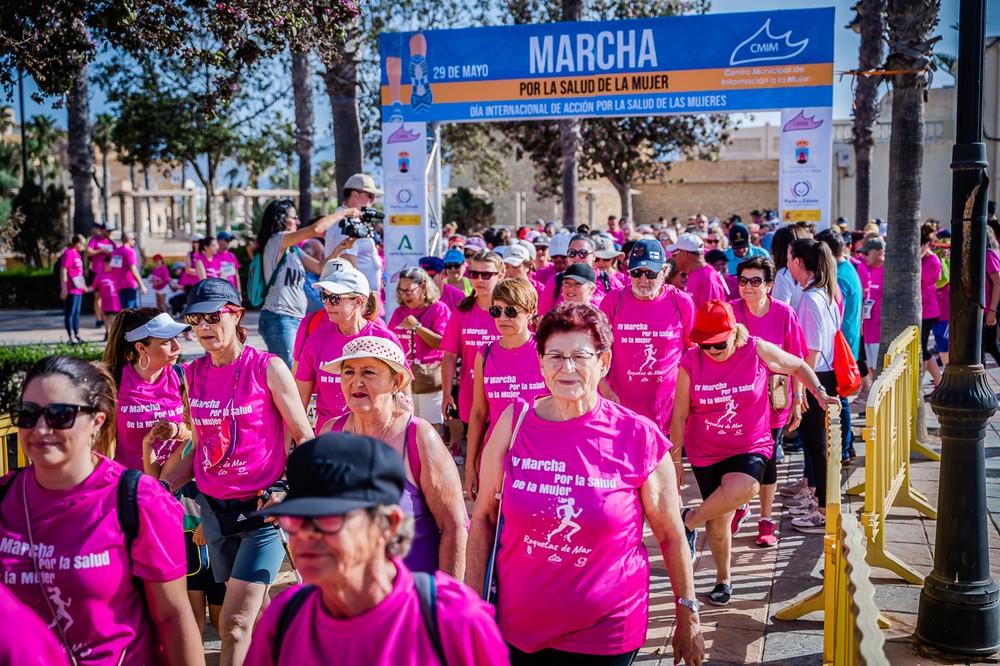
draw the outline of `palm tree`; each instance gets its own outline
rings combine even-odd
[[[308,50],[292,53],[292,77],[295,120],[295,148],[299,161],[299,197],[298,212],[306,219],[312,218],[311,185],[311,160],[314,141],[314,121],[312,91],[312,75],[310,54]]]
[[[880,80],[876,77],[862,74],[857,77],[853,114],[853,143],[856,166],[856,192],[855,227],[862,230],[870,218],[871,180],[871,151],[874,144],[873,131],[877,115],[877,90]],[[871,72],[881,63],[885,25],[885,0],[860,0],[852,7],[856,12],[855,19],[847,26],[860,34],[859,64],[858,69],[862,72]]]
[[[888,52],[884,69],[904,73],[892,74],[892,109],[889,163],[888,224],[889,242],[886,249],[880,357],[884,355],[890,342],[906,327],[921,323],[919,232],[925,126],[925,97],[929,79],[929,71],[934,68],[933,45],[940,37],[931,37],[938,20],[941,0],[887,0]]]
[[[325,71],[323,77],[332,108],[337,190],[339,197],[343,191],[344,184],[350,176],[363,170],[363,154],[358,90],[360,84],[359,71],[362,55],[362,32],[359,19],[355,19],[346,26],[341,49],[337,54],[324,56]]]
[[[100,190],[103,220],[106,224],[110,218],[109,207],[109,154],[114,148],[112,134],[115,121],[114,117],[108,113],[99,113],[92,129],[92,137],[94,142],[101,151],[101,157],[102,177],[100,183]]]
[[[26,146],[29,164],[35,168],[39,184],[44,188],[48,181],[55,179],[58,175],[58,161],[55,149],[62,137],[61,132],[55,127],[55,118],[45,115],[35,115],[26,122]]]
[[[89,85],[87,64],[83,63],[74,74],[73,81],[67,97],[68,133],[67,131],[69,164],[74,193],[73,228],[75,233],[86,234],[94,221],[93,200],[91,181],[94,163],[94,159],[89,112]]]

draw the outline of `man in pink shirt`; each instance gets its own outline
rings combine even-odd
[[[710,300],[726,300],[726,287],[720,275],[705,260],[704,244],[701,238],[694,234],[687,233],[679,235],[677,243],[667,246],[667,251],[671,252],[679,271],[688,275],[688,280],[686,290],[691,297],[696,310],[702,305]]]

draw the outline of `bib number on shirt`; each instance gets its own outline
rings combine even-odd
[[[236,265],[229,263],[225,263],[221,265],[221,276],[225,278],[233,277],[237,274]]]
[[[109,261],[111,268],[119,269],[123,267],[123,256],[112,256]]]
[[[871,318],[872,313],[874,304],[874,300],[870,299],[865,299],[863,303],[863,319],[867,320]]]
[[[74,289],[81,289],[81,290],[86,288],[86,282],[84,276],[78,275],[71,278],[71,282]]]

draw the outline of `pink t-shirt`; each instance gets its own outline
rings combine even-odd
[[[408,360],[426,364],[438,362],[443,358],[444,352],[429,345],[418,335],[411,330],[399,325],[408,316],[414,316],[422,326],[438,334],[443,335],[450,317],[450,309],[440,300],[419,310],[414,310],[404,305],[399,305],[394,311],[388,325],[389,329],[395,333],[400,342],[405,355]],[[411,349],[412,339],[416,337],[416,345],[415,350]]]
[[[220,277],[229,281],[233,286],[238,288],[238,273],[239,263],[237,257],[230,250],[222,251],[216,254],[219,264]]]
[[[431,666],[440,664],[421,614],[412,574],[400,561],[395,560],[398,575],[388,596],[372,609],[350,619],[336,619],[323,608],[320,591],[314,591],[296,614],[285,635],[278,661],[271,659],[280,612],[299,588],[288,590],[274,599],[256,627],[244,666],[324,666],[331,663],[331,654],[336,654],[335,663],[374,666]],[[435,572],[436,610],[442,647],[448,664],[471,664],[484,665],[509,663],[508,650],[495,623],[493,607],[477,597],[469,587],[440,572]]]
[[[109,255],[102,252],[91,257],[90,262],[91,270],[95,276],[95,281],[106,273],[110,272],[106,265]],[[115,243],[109,238],[90,237],[87,246],[88,250],[96,250],[106,248],[115,249]]]
[[[685,429],[684,450],[693,466],[708,466],[738,454],[757,453],[769,459],[774,451],[769,427],[771,410],[768,395],[767,378],[770,370],[757,353],[756,337],[751,336],[748,342],[736,350],[728,360],[721,362],[712,361],[699,347],[689,350],[682,358],[680,364],[690,378],[690,410]]]
[[[178,423],[183,422],[183,408],[180,381],[177,371],[171,367],[165,367],[155,382],[147,383],[128,362],[122,369],[121,383],[118,393],[118,406],[116,422],[117,442],[114,460],[126,467],[143,470],[142,443],[144,437],[158,420],[163,419]],[[180,439],[154,443],[154,451],[158,463],[162,465],[181,443]]]
[[[555,274],[548,278],[539,292],[538,312],[538,316],[542,317],[557,306],[565,301],[565,299],[560,289],[557,296],[557,285],[556,280],[559,275]],[[591,305],[598,307],[609,291],[605,288],[604,281],[601,276],[601,272],[595,270],[596,280],[595,288],[591,300]],[[612,290],[616,287],[609,277],[608,281]]]
[[[65,250],[62,257],[62,266],[66,269],[67,279],[66,289],[68,294],[82,294],[85,290],[85,279],[83,273],[83,263],[81,254],[71,247]]]
[[[50,625],[57,621],[64,629],[79,665],[158,665],[162,663],[159,642],[144,600],[131,582],[132,575],[155,583],[183,579],[187,568],[182,523],[183,507],[151,476],[143,476],[139,481],[138,500],[140,529],[129,558],[117,511],[118,482],[124,467],[100,455],[95,471],[78,485],[64,490],[47,490],[38,485],[31,465],[10,482],[10,474],[2,483],[11,483],[0,512],[0,568],[13,594]],[[26,522],[25,500],[28,505],[32,535],[29,540]],[[38,574],[31,560],[35,552]],[[42,598],[42,585],[50,601]]]
[[[505,409],[517,398],[530,402],[537,396],[545,395],[549,393],[541,373],[535,338],[532,334],[526,343],[514,349],[504,349],[499,341],[488,343],[489,351],[485,358],[483,373],[485,394],[489,407],[489,426],[485,435],[484,444],[489,440],[493,427]],[[487,344],[479,352],[485,355]]]
[[[862,335],[866,344],[880,343],[880,330],[884,266],[874,268],[866,268],[862,283],[863,290],[862,315]]]
[[[657,424],[664,434],[669,430],[674,400],[678,363],[681,357],[690,345],[688,334],[693,325],[695,311],[690,296],[672,286],[664,285],[662,293],[652,301],[643,301],[634,297],[630,287],[611,292],[604,300],[599,308],[608,318],[614,337],[613,353],[610,371],[607,377],[608,384],[625,406],[647,417]]]
[[[169,268],[164,265],[159,266],[154,266],[150,274],[151,282],[153,289],[158,291],[164,289],[169,286],[171,279]]]
[[[554,264],[550,264],[536,271],[534,276],[536,280],[543,285],[557,273],[556,269]]]
[[[672,446],[653,422],[621,406],[599,397],[594,408],[582,416],[562,422],[544,421],[531,409],[525,417],[504,462],[503,512],[504,522],[498,559],[498,616],[503,637],[520,650],[533,652],[546,648],[603,655],[620,654],[643,646],[647,629],[650,569],[643,537],[644,512],[638,491]],[[524,404],[518,401],[513,409],[515,423]]]
[[[449,284],[445,283],[441,290],[441,297],[440,302],[444,303],[449,308],[449,312],[453,312],[457,309],[458,303],[462,301],[466,296],[463,291]]]
[[[267,367],[274,355],[246,346],[238,360],[223,367],[213,367],[210,355],[201,356],[186,367],[190,406],[197,444],[194,467],[195,479],[200,491],[218,500],[247,499],[273,484],[282,475],[287,459],[284,422],[267,385]]]
[[[470,311],[454,310],[442,339],[440,350],[458,355],[462,364],[460,375],[459,398],[459,413],[461,421],[468,423],[472,409],[474,377],[473,373],[475,357],[478,351],[485,343],[500,339],[495,320],[483,309],[474,303]]]
[[[390,331],[371,322],[367,322],[358,334],[349,336],[342,333],[337,325],[325,326],[317,330],[306,339],[295,373],[295,380],[313,383],[313,391],[316,395],[317,430],[331,418],[345,414],[349,411],[340,383],[340,375],[326,372],[319,368],[342,356],[344,347],[347,343],[359,337],[373,336],[387,339],[393,342],[402,349],[402,345],[396,335]]]
[[[116,248],[109,258],[108,262],[112,270],[116,286],[120,290],[137,288],[138,284],[132,271],[132,267],[137,266],[137,257],[134,249],[126,245],[123,245]]]
[[[199,280],[196,273],[188,271],[186,267],[178,281],[180,286],[185,287],[196,284]],[[201,254],[193,251],[188,253],[187,258],[188,264],[194,272],[196,264],[201,258]]]
[[[69,666],[68,658],[58,639],[53,632],[34,612],[18,600],[6,585],[0,583],[0,617],[4,617],[9,640],[0,641],[0,664],[7,666]]]
[[[727,300],[725,285],[721,277],[712,266],[706,265],[689,273],[686,287],[686,291],[691,297],[696,311],[709,300]]]
[[[993,288],[990,275],[1000,272],[1000,254],[991,250],[987,250],[985,265],[986,269],[985,288],[985,297],[984,307],[985,311],[989,311],[992,301]]]
[[[921,293],[922,319],[929,319],[938,317],[940,313],[937,297],[937,281],[942,271],[941,260],[934,253],[929,253],[921,259]]]
[[[803,331],[800,326],[795,311],[786,303],[771,298],[768,312],[762,317],[756,317],[740,298],[731,302],[736,322],[745,325],[751,335],[772,343],[788,353],[800,358],[804,358],[809,354]],[[781,412],[775,412],[772,408],[769,426],[772,429],[783,427],[788,421],[791,409],[790,400],[789,406]]]
[[[214,255],[210,258],[203,254],[197,255],[195,267],[200,263],[205,269],[206,278],[216,278],[221,277],[221,260],[218,254]]]

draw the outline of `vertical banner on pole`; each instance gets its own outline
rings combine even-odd
[[[391,120],[383,123],[382,144],[384,183],[384,248],[386,264],[386,310],[389,315],[396,306],[395,292],[400,271],[407,266],[417,266],[420,258],[427,255],[427,226],[428,222],[427,199],[427,123]]]
[[[779,192],[780,218],[784,223],[803,221],[814,222],[821,229],[831,226],[832,132],[832,107],[794,107],[782,109],[779,169]]]

